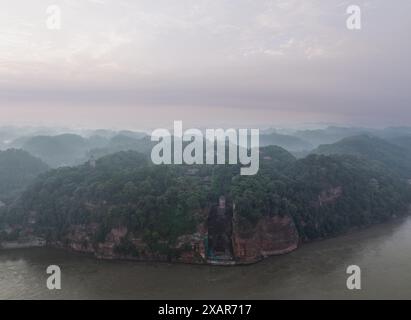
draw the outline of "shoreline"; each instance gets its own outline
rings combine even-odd
[[[127,257],[109,257],[99,256],[89,252],[84,252],[54,245],[48,245],[44,239],[38,238],[23,242],[16,241],[4,242],[0,243],[0,252],[36,248],[47,248],[59,250],[74,254],[78,254],[84,256],[97,260],[120,262],[149,263],[169,264],[192,265],[210,267],[222,267],[224,268],[231,267],[250,266],[267,260],[271,258],[288,255],[307,245],[340,238],[361,233],[370,229],[377,228],[388,224],[405,222],[411,215],[407,215],[396,217],[388,221],[373,224],[368,226],[352,228],[346,232],[330,237],[300,242],[296,248],[282,253],[264,256],[254,261],[229,261],[230,263],[217,263],[208,261],[203,263],[176,261],[169,261],[158,259],[142,259]]]

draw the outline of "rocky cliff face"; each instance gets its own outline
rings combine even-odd
[[[288,216],[265,216],[260,219],[255,226],[251,227],[234,212],[232,216],[232,225],[231,236],[232,250],[229,261],[219,261],[210,248],[210,237],[207,222],[200,223],[195,233],[180,236],[174,244],[164,243],[174,254],[170,255],[153,250],[143,238],[131,233],[125,225],[109,230],[103,241],[95,242],[99,227],[97,223],[85,225],[72,225],[66,234],[62,239],[49,241],[48,245],[71,250],[77,252],[92,254],[97,258],[106,259],[125,259],[141,261],[168,261],[203,264],[235,264],[254,263],[268,256],[287,253],[297,248],[299,240],[298,234],[292,219]]]
[[[317,208],[330,203],[335,203],[343,194],[343,190],[342,186],[339,186],[335,187],[331,187],[322,191],[318,196],[318,198],[314,205]]]
[[[290,216],[285,216],[266,216],[260,219],[255,226],[246,230],[243,230],[241,218],[234,214],[233,223],[233,235],[232,237],[235,260],[239,263],[252,263],[260,260],[268,256],[275,255],[284,254],[295,250],[298,246],[299,239],[297,230]]]
[[[67,248],[73,251],[94,254],[97,258],[108,259],[126,259],[144,261],[172,261],[186,263],[196,263],[201,264],[214,263],[207,249],[207,228],[203,225],[199,226],[197,232],[179,237],[176,244],[172,248],[177,254],[173,257],[153,252],[142,238],[131,236],[126,227],[111,229],[104,242],[92,245],[92,239],[98,226],[92,225],[89,226],[73,226],[72,230],[63,241],[55,242],[50,244],[58,247]],[[234,215],[233,220],[232,245],[233,251],[231,264],[253,263],[261,260],[268,256],[284,254],[297,249],[299,241],[298,233],[292,220],[289,216],[283,216],[263,217],[254,227],[245,231],[241,225],[240,218]],[[118,249],[126,237],[136,254],[125,253]]]
[[[96,257],[102,259],[123,259],[141,261],[172,261],[186,263],[205,263],[206,257],[205,241],[207,234],[202,224],[198,226],[198,230],[193,234],[185,235],[178,238],[176,243],[169,248],[177,254],[172,256],[152,250],[148,244],[140,237],[129,232],[128,228],[124,226],[114,228],[106,235],[105,240],[96,244],[94,240],[98,228],[98,224],[92,224],[88,225],[73,225],[65,238],[61,240],[47,243],[52,246],[71,250],[77,252],[93,254]],[[164,242],[165,247],[170,244]],[[124,249],[125,244],[128,246]]]

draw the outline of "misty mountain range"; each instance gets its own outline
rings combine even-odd
[[[153,145],[150,140],[150,136],[146,132],[103,130],[84,130],[79,132],[67,129],[27,128],[1,127],[0,132],[0,149],[4,150],[12,148],[24,150],[41,159],[51,167],[70,166],[80,164],[88,160],[92,155],[96,158],[116,152],[130,150],[146,153],[150,151]],[[276,145],[282,147],[298,157],[303,157],[316,150],[321,145],[335,143],[345,138],[362,135],[367,135],[383,139],[388,143],[411,151],[411,127],[392,127],[381,129],[375,129],[355,127],[341,127],[331,126],[323,129],[307,130],[283,130],[269,129],[261,130],[260,139],[260,146]],[[317,152],[321,153],[328,147],[321,147]]]
[[[51,130],[31,128],[23,131],[12,127],[2,127],[0,131],[1,147],[4,151],[0,151],[0,161],[3,165],[0,174],[0,200],[8,201],[11,195],[15,195],[33,180],[36,175],[51,168],[80,165],[88,161],[92,158],[97,159],[118,152],[132,150],[148,155],[154,144],[146,133],[129,131],[95,130],[77,134],[72,132],[53,135]],[[380,129],[333,127],[328,127],[324,129],[308,130],[287,130],[288,134],[283,134],[284,130],[267,129],[260,136],[260,146],[278,146],[285,149],[298,158],[303,158],[310,154],[338,155],[350,155],[381,163],[396,174],[404,178],[411,178],[411,127],[396,127]],[[14,172],[19,172],[14,182],[12,178]]]

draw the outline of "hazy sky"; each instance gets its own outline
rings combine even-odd
[[[0,124],[15,124],[80,125],[92,127],[143,127],[170,126],[173,120],[182,120],[194,126],[294,124],[308,122],[325,122],[374,125],[411,125],[411,0],[342,1],[338,0],[49,0],[0,0]],[[353,31],[346,29],[346,9],[353,3],[362,8],[362,30]],[[47,6],[57,4],[61,10],[61,30],[47,29]]]

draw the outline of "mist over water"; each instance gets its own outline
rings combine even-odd
[[[223,299],[227,297],[235,299],[356,299],[360,298],[371,299],[411,299],[411,252],[408,247],[411,242],[411,218],[376,226],[332,239],[305,244],[291,254],[273,257],[254,265],[233,267],[225,267],[156,263],[140,263],[124,261],[105,261],[60,250],[45,248],[22,250],[0,251],[0,299]],[[46,287],[46,267],[52,264],[60,265],[62,272],[62,290],[49,291]],[[346,268],[353,264],[360,266],[362,271],[362,290],[349,291],[346,287]]]

